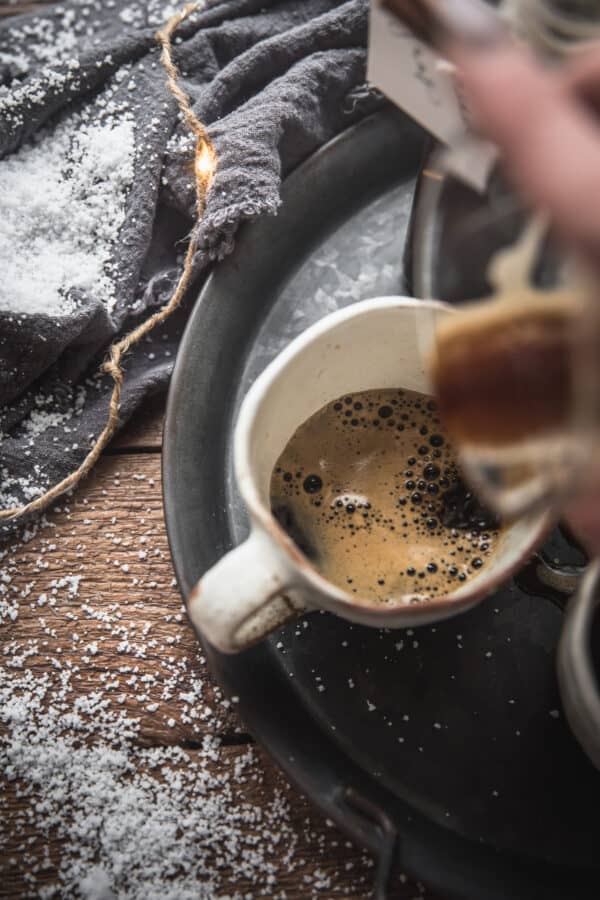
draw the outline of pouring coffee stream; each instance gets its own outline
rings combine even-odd
[[[487,268],[487,279],[493,292],[480,301],[463,306],[452,315],[438,318],[430,358],[430,374],[442,417],[458,451],[467,478],[497,512],[510,517],[536,505],[554,506],[567,498],[583,471],[590,445],[583,437],[588,399],[576,356],[588,352],[582,329],[589,296],[588,284],[574,267],[569,270],[567,279],[549,288],[537,286],[534,275],[548,228],[541,215],[531,219],[516,243],[493,254]]]
[[[583,379],[583,364],[594,351],[594,321],[588,336],[580,326],[589,314],[589,287],[579,274],[541,289],[535,278],[536,265],[548,228],[542,216],[535,213],[514,245],[497,251],[500,244],[485,247],[485,253],[495,253],[486,266],[490,294],[484,300],[437,319],[434,334],[421,335],[424,345],[433,344],[430,372],[444,422],[454,443],[468,481],[485,502],[503,517],[513,517],[536,507],[555,510],[563,506],[589,454],[591,428],[596,412],[589,407],[598,379],[590,365],[588,386]],[[507,47],[516,40],[507,22],[492,6],[479,0],[420,0],[411,4],[400,0],[378,0],[409,32],[444,56],[446,49],[459,46],[478,54],[492,46]],[[481,141],[469,128],[464,136],[457,135],[432,167],[442,179],[457,171],[462,179]],[[487,205],[487,191],[480,212],[504,217],[506,212]],[[515,213],[520,204],[513,193],[507,200]],[[477,252],[478,241],[476,233],[467,254]],[[452,298],[430,292],[426,295],[443,302]]]
[[[567,331],[577,306],[576,295],[567,289],[539,290],[532,282],[532,274],[545,230],[543,221],[536,217],[513,246],[495,253],[487,267],[487,279],[493,291],[488,297],[464,307],[457,313],[438,322],[430,362],[431,376],[445,421],[456,441],[462,446],[485,447],[499,450],[536,432],[564,421],[571,396]]]
[[[439,315],[434,323],[424,323],[418,343],[433,350],[429,358],[434,390],[466,479],[487,504],[508,519],[534,511],[551,519],[576,510],[572,501],[586,497],[588,519],[578,510],[574,520],[596,527],[596,512],[590,514],[592,499],[600,494],[600,460],[597,455],[600,421],[600,312],[597,302],[597,280],[578,276],[563,287],[540,291],[532,264],[541,240],[535,220],[514,247],[498,253],[498,246],[506,245],[508,218],[500,209],[501,228],[494,193],[488,189],[478,205],[468,197],[460,214],[442,205],[460,194],[439,188],[424,191],[431,204],[418,203],[425,213],[413,231],[424,239],[417,261],[432,289],[419,292],[423,296],[458,301],[485,296],[485,292],[469,292],[473,254],[482,249],[488,262],[487,280],[492,290],[486,302],[455,309],[451,316]],[[546,597],[562,608],[570,597],[558,652],[558,676],[564,710],[575,735],[593,763],[600,769],[600,702],[597,661],[593,648],[600,618],[600,562],[592,563],[581,581],[586,556],[567,567],[558,565],[552,537],[518,576],[518,584],[531,594]],[[422,42],[460,66],[477,57],[482,64],[469,72],[472,88],[491,47],[500,51],[500,60],[518,61],[531,76],[529,97],[544,78],[539,67],[527,66],[516,41],[514,54],[503,55],[517,32],[481,0],[377,0]],[[455,271],[448,296],[436,289],[431,275],[441,248],[457,248],[456,226],[466,225],[470,235]],[[458,128],[453,144],[451,136],[438,138],[452,147],[440,165],[426,167],[435,173],[438,186],[449,184],[452,174],[465,175],[448,157],[457,153],[470,160],[479,140],[467,130],[467,144]],[[562,221],[561,234],[595,265],[594,216],[587,230],[571,204],[570,229]],[[553,62],[565,55],[551,28],[537,29],[546,5],[514,1],[504,9],[522,10],[537,33],[551,37]],[[530,202],[548,210],[561,226],[560,201],[565,195],[550,191],[550,203],[536,178],[529,193]],[[556,124],[553,144],[543,140],[543,129],[531,129],[538,155],[550,161],[541,151],[556,146],[555,160],[563,161]],[[551,92],[565,125],[575,104],[587,104],[586,84],[571,106]],[[576,45],[582,43],[572,17],[561,17]],[[485,224],[464,221],[474,209],[493,218]],[[524,36],[531,46],[547,58],[548,42],[534,43],[531,30]],[[532,172],[520,157],[522,181]],[[500,140],[492,128],[486,128],[485,137]],[[572,127],[572,136],[581,138],[585,129]],[[550,106],[545,117],[537,116],[537,123],[550,121]],[[478,107],[484,111],[486,101],[479,96]],[[582,141],[593,156],[592,142]],[[592,546],[600,549],[595,530]],[[530,164],[537,154],[524,155]],[[568,195],[585,198],[585,191]]]

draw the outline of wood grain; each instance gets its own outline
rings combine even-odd
[[[57,677],[52,660],[80,668],[72,684],[82,696],[101,687],[111,709],[120,710],[140,722],[136,742],[142,747],[178,745],[193,754],[204,734],[219,734],[227,742],[242,742],[242,747],[227,747],[232,759],[250,740],[233,706],[229,706],[212,679],[184,613],[181,598],[176,587],[163,523],[159,452],[135,452],[132,435],[151,435],[154,424],[132,424],[125,454],[106,455],[76,495],[48,516],[48,525],[24,546],[13,545],[2,562],[3,570],[10,578],[10,594],[19,600],[18,619],[0,629],[0,638],[5,656],[27,652],[26,666],[37,676]],[[286,789],[299,842],[296,857],[305,861],[294,869],[283,868],[279,879],[289,898],[305,898],[316,869],[335,875],[326,896],[367,897],[371,874],[359,850],[347,846],[345,837],[335,828],[326,827],[318,813],[290,786]],[[285,782],[260,750],[253,768],[254,781],[247,786],[252,802],[267,803],[268,791]],[[15,897],[24,895],[26,870],[6,863],[16,854],[6,847],[3,856],[7,878],[0,886],[0,896]],[[201,686],[201,700],[196,704],[195,719],[183,714],[180,695],[193,685]],[[16,801],[13,785],[3,795],[8,798],[7,823],[23,814],[23,800]],[[406,900],[420,895],[414,885],[398,881],[389,897]],[[67,576],[81,578],[74,596],[67,586],[55,587]],[[30,829],[25,834],[43,852],[44,836]],[[60,856],[60,843],[53,839],[51,857],[57,861]],[[51,867],[44,876],[49,884],[57,873]],[[250,886],[235,883],[235,890],[243,891]]]
[[[100,676],[112,684],[116,704],[126,690],[126,712],[141,719],[140,741],[150,744],[193,743],[203,731],[202,720],[183,726],[175,712],[179,703],[161,700],[166,684],[173,683],[172,693],[182,689],[192,678],[202,681],[212,729],[217,726],[220,733],[240,730],[240,722],[222,704],[207,671],[176,586],[163,522],[159,454],[139,454],[105,457],[73,500],[48,517],[51,527],[43,530],[31,541],[3,561],[12,578],[10,589],[16,595],[30,584],[29,598],[20,601],[19,617],[11,628],[11,640],[24,647],[39,637],[43,626],[45,647],[27,661],[34,673],[49,669],[51,660],[59,655],[64,663],[81,664],[82,648],[95,641],[98,647],[94,656],[89,654],[80,674],[80,690],[88,690]],[[55,592],[56,606],[39,605],[39,596],[52,598],[52,583],[68,575],[81,578],[76,598],[64,588]],[[119,675],[119,669],[138,666],[141,673],[135,684],[125,687],[129,674]],[[151,684],[140,681],[143,674],[151,674]],[[150,714],[146,709],[158,702],[159,708]],[[175,717],[177,727],[168,727],[167,722]]]
[[[306,800],[291,787],[269,761],[263,751],[257,748],[252,751],[255,760],[252,765],[244,764],[248,776],[234,790],[236,804],[248,803],[255,807],[270,807],[274,802],[279,806],[281,796],[287,811],[281,851],[273,849],[272,860],[276,869],[277,891],[284,891],[289,900],[304,900],[312,895],[315,882],[328,886],[316,893],[325,897],[343,896],[352,900],[365,900],[369,895],[373,877],[373,866],[367,854],[357,852],[355,847],[336,828],[314,813]],[[62,843],[51,836],[48,841],[41,833],[32,835],[30,827],[19,828],[19,824],[26,819],[27,802],[17,796],[15,788],[11,786],[5,813],[14,826],[2,856],[11,861],[4,869],[0,890],[0,897],[20,897],[24,888],[21,844],[33,837],[34,852],[42,858],[44,847],[48,847],[51,866],[36,875],[36,890],[56,883]],[[215,774],[225,775],[249,752],[247,747],[229,747],[222,751],[222,758],[212,766]],[[222,870],[223,881],[231,892],[237,891],[241,896],[258,896],[256,885],[238,878],[231,879],[226,863]],[[424,896],[417,886],[411,884],[402,876],[390,894],[390,900],[415,900]],[[254,826],[248,824],[248,830],[260,840],[262,822]],[[291,860],[283,863],[282,857],[291,844],[296,845]],[[198,753],[192,750],[187,752],[191,762],[198,760]]]
[[[39,2],[32,3],[25,0],[11,0],[11,2],[0,3],[0,17],[4,17],[13,16],[19,14],[32,13],[50,4],[55,0],[39,0]]]

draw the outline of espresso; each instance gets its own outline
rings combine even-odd
[[[270,484],[271,507],[276,518],[311,563],[326,578],[346,591],[377,603],[408,595],[443,596],[479,575],[497,549],[501,526],[467,489],[459,477],[456,459],[431,396],[403,390],[371,390],[339,398],[321,409],[297,429],[275,465]]]

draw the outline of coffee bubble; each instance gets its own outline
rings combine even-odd
[[[323,485],[321,477],[315,474],[311,474],[306,477],[303,483],[303,487],[305,491],[310,494],[318,493],[322,489]]]
[[[270,491],[272,512],[300,550],[327,579],[364,600],[380,603],[412,594],[422,598],[443,596],[477,574],[498,545],[499,525],[460,481],[455,456],[443,433],[430,398],[415,393],[381,390],[340,397],[319,411],[297,430],[273,468]]]

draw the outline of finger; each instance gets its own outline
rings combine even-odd
[[[553,105],[561,93],[561,82],[554,73],[546,70],[526,51],[512,45],[483,52],[459,46],[452,55],[458,69],[459,79],[467,97],[469,108],[476,120],[476,124],[490,137],[498,142],[502,147],[510,149],[524,139],[522,129],[516,127],[519,122],[527,123]]]
[[[557,73],[548,71],[523,50],[512,47],[491,51],[485,54],[462,50],[456,54],[464,90],[481,130],[499,145],[508,174],[525,197],[548,214],[562,238],[588,255],[597,266],[600,243],[600,204],[594,199],[600,196],[600,125],[565,90]]]

